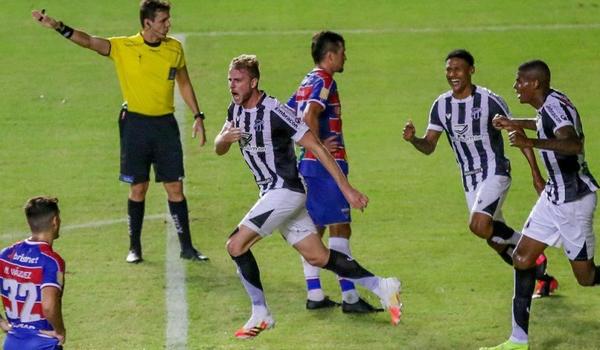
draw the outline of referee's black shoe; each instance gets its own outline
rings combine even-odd
[[[180,259],[181,258],[185,260],[196,261],[207,261],[210,259],[195,248],[192,248],[188,250],[181,251],[180,255]]]
[[[332,300],[327,296],[325,296],[323,300],[317,301],[307,299],[306,304],[306,309],[311,310],[321,309],[326,308],[330,308],[340,306],[340,304]]]
[[[367,302],[361,298],[357,302],[353,303],[348,303],[344,301],[342,304],[342,312],[345,313],[360,313],[358,314],[367,313],[381,312],[385,310],[382,308],[376,308],[371,305]]]

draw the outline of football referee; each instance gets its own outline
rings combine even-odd
[[[190,234],[187,201],[184,195],[182,179],[184,178],[183,153],[177,121],[174,117],[174,86],[176,80],[182,97],[194,114],[193,135],[198,135],[201,147],[205,144],[204,114],[200,110],[188,73],[181,43],[167,34],[171,26],[169,3],[161,0],[142,0],[140,6],[141,31],[133,36],[112,37],[107,39],[89,35],[45,14],[45,10],[31,12],[33,18],[43,26],[55,30],[66,39],[109,58],[114,62],[124,101],[118,120],[120,136],[120,180],[130,184],[128,207],[130,246],[126,261],[130,263],[142,262],[141,234],[145,205],[145,198],[149,185],[151,163],[153,165],[156,182],[162,182],[168,197],[168,206],[176,228],[181,247],[180,257],[187,260],[204,261],[209,259],[193,247]]]

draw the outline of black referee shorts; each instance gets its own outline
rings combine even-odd
[[[146,116],[122,109],[119,115],[120,147],[120,180],[127,183],[134,184],[149,181],[150,168],[151,164],[154,169],[156,182],[170,182],[179,181],[184,178],[183,154],[178,125],[176,120],[172,114],[161,116]]]

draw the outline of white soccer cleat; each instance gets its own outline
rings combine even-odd
[[[126,262],[131,263],[139,263],[143,260],[139,254],[133,250],[130,250],[126,258]]]
[[[243,327],[239,329],[235,332],[235,337],[239,339],[251,339],[256,337],[263,331],[273,328],[275,326],[275,322],[271,314],[261,315],[257,315],[253,314]]]
[[[396,278],[381,278],[379,286],[380,298],[382,306],[387,309],[391,317],[391,323],[394,325],[398,325],[402,314],[402,304],[400,299],[401,285],[400,281]]]

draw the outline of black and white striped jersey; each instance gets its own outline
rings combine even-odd
[[[550,150],[541,149],[539,150],[548,174],[548,179],[545,190],[545,194],[552,203],[557,204],[574,201],[589,193],[598,190],[598,184],[589,171],[585,159],[583,150],[579,155],[566,155]],[[538,110],[536,123],[538,139],[555,139],[556,130],[565,126],[572,126],[583,143],[584,139],[583,128],[578,111],[566,95],[552,88],[542,107]]]
[[[294,146],[294,142],[300,140],[309,129],[300,116],[299,118],[293,110],[272,97],[267,96],[264,92],[257,105],[251,109],[245,109],[241,106],[231,103],[228,109],[227,122],[241,129],[242,137],[238,142],[241,152],[255,179],[260,191],[261,196],[268,191],[273,189],[284,188],[294,191],[304,193],[305,189],[299,176]]]
[[[465,192],[474,191],[478,185],[490,175],[502,175],[509,176],[510,170],[510,164],[504,153],[502,134],[492,126],[492,120],[496,113],[511,117],[509,110],[503,99],[486,88],[473,86],[473,93],[465,99],[457,99],[452,96],[452,90],[439,96],[434,102],[430,112],[428,129],[440,132],[444,131],[455,154],[456,160],[462,173],[462,181]]]

